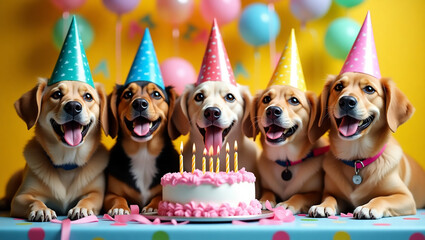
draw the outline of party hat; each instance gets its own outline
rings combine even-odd
[[[201,69],[196,84],[197,85],[207,81],[220,81],[227,82],[236,86],[236,83],[233,72],[220,32],[215,18],[214,20],[206,50],[204,56]]]
[[[368,74],[375,77],[379,79],[381,78],[380,70],[377,57],[374,39],[372,26],[370,16],[369,10],[361,28],[351,50],[348,55],[340,73],[341,74],[348,72],[356,72]]]
[[[297,88],[303,91],[306,91],[306,86],[303,73],[300,59],[296,42],[294,29],[292,29],[290,36],[287,42],[283,52],[276,67],[273,75],[268,85],[268,86],[275,85],[289,85]]]
[[[48,81],[48,86],[52,85],[61,81],[79,81],[84,82],[94,87],[93,79],[91,74],[90,69],[82,42],[80,38],[76,20],[73,15],[71,24],[64,42],[58,59],[50,79]]]
[[[144,35],[139,47],[126,80],[125,85],[127,85],[130,83],[138,81],[145,81],[155,83],[159,87],[165,91],[163,80],[153,44],[150,33],[148,28],[146,28],[144,34]]]

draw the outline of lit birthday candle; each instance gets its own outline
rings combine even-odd
[[[183,142],[181,142],[180,149],[179,164],[179,169],[181,174],[183,174],[183,154],[182,156],[183,148]]]
[[[238,172],[238,152],[237,152],[238,150],[237,141],[235,141],[234,146],[234,172]]]
[[[193,153],[192,160],[192,173],[194,173],[195,169],[195,157],[196,149],[195,144],[193,144],[192,153]]]
[[[202,166],[202,171],[204,175],[206,171],[206,160],[207,150],[205,147],[203,151]]]
[[[210,159],[209,157],[209,171],[212,172],[213,172],[213,156],[212,158],[213,152],[213,148],[214,147],[210,146],[208,156],[209,154]]]
[[[229,158],[229,145],[230,144],[226,143],[226,173],[229,173],[230,169],[229,162],[230,161]]]
[[[216,167],[216,173],[219,173],[220,169],[220,161],[219,157],[220,153],[220,146],[217,146],[217,152]]]

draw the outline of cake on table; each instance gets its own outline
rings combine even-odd
[[[237,216],[256,215],[261,214],[261,204],[255,198],[255,177],[253,173],[249,172],[243,168],[236,172],[204,172],[200,170],[194,170],[193,173],[187,172],[168,173],[163,176],[161,180],[161,184],[163,188],[163,201],[159,202],[158,215],[165,216],[198,217],[220,217]]]

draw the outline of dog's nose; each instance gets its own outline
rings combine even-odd
[[[82,110],[82,104],[77,101],[71,101],[67,103],[66,103],[64,107],[65,112],[73,116],[78,115]]]
[[[280,107],[272,106],[267,108],[266,113],[267,117],[271,119],[276,119],[280,117],[282,113],[282,109]]]
[[[220,118],[221,114],[221,110],[219,108],[215,107],[208,107],[204,112],[204,114],[205,118],[211,121],[218,120],[216,119]]]
[[[137,111],[141,112],[147,109],[149,105],[148,101],[144,99],[139,99],[141,98],[134,100],[132,104],[132,107]]]
[[[342,110],[347,111],[351,110],[357,105],[357,101],[355,97],[351,96],[342,96],[339,101],[339,105],[341,109]]]

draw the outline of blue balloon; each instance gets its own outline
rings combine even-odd
[[[276,38],[280,30],[280,21],[278,16],[275,11],[270,11],[266,5],[257,3],[258,4],[252,4],[246,7],[243,11],[240,18],[238,27],[241,35],[244,40],[251,45],[256,46],[260,46],[268,43],[272,40]]]

